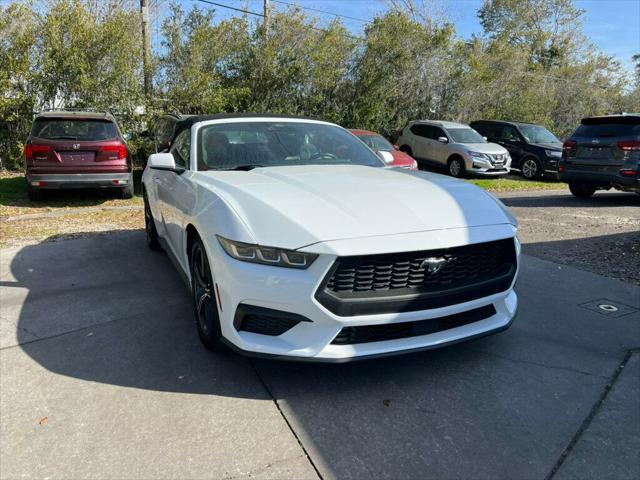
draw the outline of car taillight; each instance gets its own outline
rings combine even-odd
[[[572,140],[566,140],[563,145],[563,150],[568,152],[569,151],[573,151],[577,149],[577,142]]]
[[[27,160],[33,160],[35,156],[47,156],[48,154],[53,152],[53,148],[51,146],[47,145],[30,144],[26,144],[24,148],[24,154]]]
[[[634,140],[630,140],[632,141],[620,141],[617,143],[618,147],[619,148],[624,151],[640,151],[640,141]]]
[[[116,145],[108,145],[100,147],[100,151],[108,155],[110,159],[126,159],[128,155],[128,151],[126,145],[122,144],[118,144]]]
[[[624,170],[620,170],[620,174],[625,177],[633,177],[638,176],[639,171],[638,170],[630,169],[622,169]]]

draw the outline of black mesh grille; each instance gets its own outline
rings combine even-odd
[[[487,306],[444,317],[426,320],[391,324],[351,327],[344,327],[331,343],[341,345],[375,342],[425,335],[458,327],[482,320],[493,316],[496,312],[492,304]]]
[[[323,284],[316,294],[316,298],[325,306],[335,313],[345,315],[408,311],[439,307],[467,301],[507,290],[515,274],[517,263],[513,238],[444,249],[376,255],[346,257],[338,258]],[[436,260],[444,263],[440,270],[428,272],[429,259]],[[396,298],[396,302],[384,302]]]
[[[240,304],[237,309],[234,319],[234,325],[237,330],[272,336],[277,336],[282,334],[289,330],[301,322],[310,322],[310,320],[302,316],[292,313],[244,304]]]
[[[294,320],[262,316],[249,314],[243,318],[240,330],[272,336],[277,336],[282,334],[300,322]]]
[[[507,242],[501,241],[471,245],[449,249],[370,256],[340,258],[338,266],[329,279],[326,288],[334,292],[375,292],[410,288],[423,290],[434,288],[440,289],[471,282],[477,279],[503,273],[510,265],[510,252],[513,248],[513,242],[510,238]],[[422,264],[428,258],[446,258],[448,262],[436,273],[429,273]]]

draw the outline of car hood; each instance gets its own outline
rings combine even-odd
[[[532,143],[531,145],[544,148],[547,149],[557,151],[562,151],[562,143]]]
[[[208,171],[199,175],[202,185],[215,191],[240,217],[255,242],[262,245],[294,249],[323,241],[500,224],[517,224],[516,220],[500,202],[483,190],[469,183],[436,174],[406,170],[344,165],[320,166],[292,166],[257,168],[250,171]]]
[[[502,154],[508,152],[505,148],[498,144],[494,143],[474,143],[472,144],[460,144],[469,151],[474,151],[482,153],[491,154]]]

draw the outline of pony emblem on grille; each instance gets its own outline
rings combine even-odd
[[[446,264],[453,260],[453,258],[441,257],[429,257],[424,260],[421,265],[421,269],[422,268],[426,269],[429,274],[434,274],[441,270]]]

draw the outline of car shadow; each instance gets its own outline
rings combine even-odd
[[[640,206],[640,195],[629,193],[598,192],[592,197],[584,199],[574,197],[568,190],[566,194],[527,195],[527,193],[500,195],[500,200],[506,205],[510,207],[522,207],[526,208],[547,207],[586,207],[590,208],[607,207],[617,207]]]
[[[343,478],[417,478],[520,477],[524,470],[534,478],[545,477],[584,420],[634,336],[632,320],[610,324],[596,335],[576,337],[576,331],[589,331],[603,324],[597,312],[574,313],[575,295],[613,295],[598,283],[589,292],[581,278],[567,278],[562,270],[547,272],[541,264],[520,278],[521,314],[508,332],[437,350],[349,364],[330,365],[254,360],[230,352],[210,353],[200,345],[191,310],[191,299],[166,255],[146,249],[143,230],[103,235],[88,233],[83,238],[25,246],[2,263],[2,319],[6,327],[2,337],[3,361],[27,395],[44,395],[41,390],[56,389],[57,375],[83,381],[84,392],[93,383],[170,393],[276,401],[279,410],[323,476]],[[112,401],[126,403],[127,393],[118,389]],[[13,368],[28,369],[35,378],[25,378]],[[16,352],[24,353],[32,362],[25,362]],[[176,411],[169,418],[181,416],[176,402]],[[70,381],[68,388],[81,388]]]
[[[165,253],[147,250],[142,230],[107,234],[85,233],[81,239],[76,234],[49,239],[40,244],[23,247],[10,262],[10,279],[0,282],[6,293],[7,315],[17,315],[15,338],[4,338],[1,347],[16,345],[47,370],[63,375],[90,381],[129,387],[170,392],[262,398],[265,390],[243,387],[254,382],[254,367],[269,368],[284,362],[246,358],[229,350],[213,353],[205,350],[200,343],[193,317],[190,296]],[[315,372],[350,372],[354,375],[366,374],[374,365],[390,364],[400,369],[417,357],[430,358],[430,362],[447,362],[454,356],[473,361],[473,355],[463,348],[454,346],[448,349],[370,362],[359,362],[349,366],[283,363],[291,372],[305,378]],[[28,291],[26,299],[13,301],[12,292]]]

